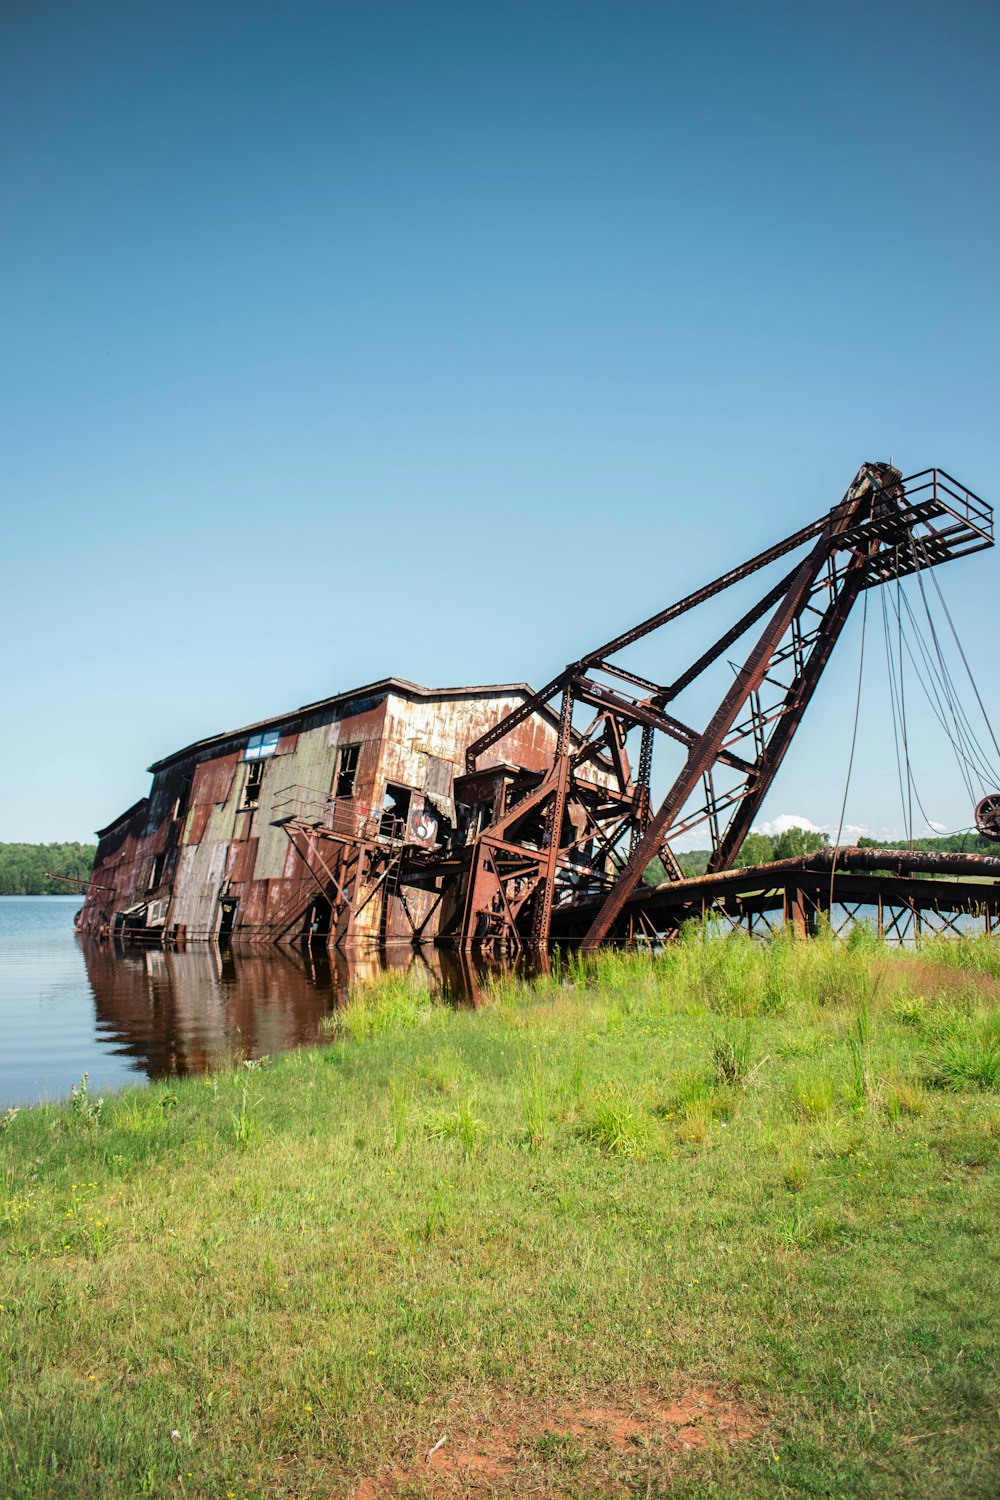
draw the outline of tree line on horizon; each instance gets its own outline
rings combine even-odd
[[[827,833],[795,826],[775,835],[752,831],[743,842],[734,865],[736,869],[792,858],[801,858],[830,846],[831,840]],[[958,834],[915,838],[911,841],[903,838],[884,840],[863,836],[857,840],[857,847],[876,849],[902,848],[939,853],[999,854],[1000,845],[974,832],[968,831]],[[690,877],[705,874],[710,853],[709,849],[696,849],[677,853],[678,863],[684,875]],[[660,860],[654,860],[646,872],[646,883],[656,885],[667,878]]]
[[[68,842],[44,844],[0,843],[0,895],[64,895],[82,891],[82,887],[65,881],[89,880],[96,853],[96,845]],[[46,872],[65,877],[63,881],[47,878]]]

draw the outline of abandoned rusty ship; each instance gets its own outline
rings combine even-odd
[[[897,937],[974,914],[989,926],[1000,907],[1000,858],[846,849],[749,869],[735,869],[739,849],[772,783],[853,606],[870,590],[993,545],[992,509],[940,469],[905,477],[889,463],[863,464],[841,501],[797,532],[573,662],[537,693],[523,683],[431,690],[391,677],[240,729],[210,736],[153,764],[151,792],[103,830],[78,925],[84,936],[176,944],[196,942],[452,943],[502,952],[552,941],[659,940],[689,917],[710,912],[751,931],[785,921],[806,932],[822,911],[875,909],[880,930]],[[783,559],[787,567],[694,662],[672,662],[666,683],[620,665],[627,648]],[[676,716],[677,699],[721,662],[723,690],[703,729]],[[684,878],[671,845],[698,828],[712,849],[705,877]],[[655,746],[674,754],[657,807],[651,791]],[[998,830],[998,798],[986,795],[976,821],[990,837]],[[653,888],[642,877],[656,858],[666,877]]]

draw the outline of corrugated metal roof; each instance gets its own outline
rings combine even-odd
[[[495,696],[512,693],[530,696],[533,690],[526,682],[430,689],[403,679],[389,677],[241,727],[203,738],[153,763],[148,769],[153,774],[175,762],[208,747],[223,745],[248,734],[271,728],[279,728],[290,722],[302,719],[323,710],[382,692],[423,699]]]
[[[128,821],[142,808],[148,807],[149,797],[142,797],[106,826],[95,831],[95,837],[101,838],[106,836]]]

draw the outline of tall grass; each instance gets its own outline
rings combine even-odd
[[[329,1033],[335,1035],[339,1032],[357,1042],[405,1029],[431,1026],[440,1021],[445,1006],[431,995],[429,976],[412,971],[388,971],[376,981],[352,986],[345,1007],[327,1018]]]
[[[583,1135],[613,1155],[641,1160],[648,1154],[650,1147],[650,1117],[637,1093],[618,1082],[607,1081],[597,1089],[590,1100],[583,1127]]]
[[[716,1035],[712,1045],[712,1055],[717,1081],[725,1085],[745,1085],[755,1070],[753,1032],[747,1024]]]
[[[471,1098],[457,1103],[453,1108],[435,1111],[429,1118],[426,1127],[428,1135],[433,1139],[456,1143],[466,1155],[473,1155],[487,1128],[476,1113]]]
[[[859,1006],[851,1023],[848,1036],[848,1043],[852,1080],[852,1090],[855,1102],[859,1106],[873,1101],[877,1091],[873,1076],[871,1051],[872,1047],[872,1024],[868,1005],[864,1000]]]
[[[520,1099],[527,1142],[536,1151],[544,1146],[550,1134],[550,1115],[551,1103],[548,1071],[537,1048],[531,1052],[521,1071]]]
[[[923,956],[935,962],[978,977],[1000,978],[1000,937],[974,934],[965,934],[957,936],[933,936],[923,943],[921,950]]]
[[[994,1092],[1000,1089],[1000,1015],[995,1013],[974,1019],[945,1037],[932,1052],[928,1061],[927,1078],[932,1085],[954,1091],[969,1089]]]

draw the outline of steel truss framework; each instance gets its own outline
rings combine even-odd
[[[922,891],[905,891],[899,882],[888,880],[880,891],[870,881],[860,885],[837,877],[832,905],[829,899],[829,886],[800,887],[790,884],[753,899],[714,899],[686,909],[685,919],[716,920],[722,929],[741,932],[752,938],[767,938],[791,926],[798,936],[814,935],[821,920],[827,921],[834,936],[843,937],[858,923],[867,924],[885,943],[914,946],[930,936],[967,936],[976,930],[988,935],[996,933],[1000,911],[1000,894],[991,893],[970,904],[964,889],[951,888],[951,893],[936,891],[929,902]],[[631,914],[629,941],[635,945],[659,946],[678,929],[669,925],[659,929],[642,913]]]
[[[906,478],[889,464],[864,464],[838,505],[813,523],[581,658],[467,748],[467,771],[471,779],[487,753],[531,713],[558,704],[560,732],[547,774],[512,778],[502,805],[471,844],[458,942],[500,948],[546,944],[572,910],[590,912],[589,926],[579,935],[585,949],[624,934],[630,926],[629,909],[648,864],[659,855],[670,879],[681,879],[670,843],[696,827],[706,828],[711,848],[709,872],[728,871],[769,789],[855,602],[865,589],[993,544],[992,510],[939,469]],[[806,554],[695,661],[664,685],[637,674],[617,662],[620,652],[769,565],[802,549]],[[676,698],[763,620],[761,630],[706,727],[697,730],[668,711]],[[650,779],[657,737],[672,740],[687,752],[682,766],[658,808],[651,804]],[[641,737],[635,771],[626,754],[626,738],[637,729]],[[583,732],[574,732],[574,715],[581,706],[593,714]]]
[[[584,947],[656,930],[657,910],[640,881],[650,862],[659,856],[678,897],[686,885],[670,845],[692,829],[704,828],[710,845],[709,875],[728,872],[772,783],[855,603],[866,589],[993,545],[992,508],[936,468],[908,477],[887,463],[863,464],[840,502],[809,525],[575,661],[466,748],[466,776],[455,779],[455,799],[473,814],[463,837],[434,852],[407,846],[377,830],[337,830],[308,817],[281,820],[299,861],[332,908],[331,938],[349,941],[359,914],[376,894],[398,897],[418,942],[433,911],[448,909],[440,935],[461,947],[499,954],[529,946],[543,949],[553,937],[580,941]],[[772,564],[795,554],[792,566],[695,660],[663,684],[621,665],[622,652]],[[757,634],[705,727],[695,728],[671,712],[676,699],[757,627]],[[487,758],[518,725],[543,709],[557,718],[554,751],[544,772],[497,764]],[[655,748],[665,740],[680,748],[685,759],[658,807],[652,806],[651,781]],[[809,883],[796,885],[798,907],[781,896],[782,916],[805,930]],[[432,893],[431,908],[418,924],[410,914],[406,890]],[[278,917],[289,930],[308,905],[300,892]],[[625,746],[638,741],[634,768]],[[661,902],[666,928],[674,918]]]
[[[720,923],[758,937],[786,925],[802,937],[814,933],[820,920],[828,920],[836,933],[863,919],[888,941],[917,942],[925,934],[967,931],[977,923],[992,933],[1000,916],[1000,857],[850,848],[795,859],[642,888],[629,903],[625,937],[634,942],[661,942],[691,918],[714,918]],[[558,938],[574,942],[587,930],[591,914],[579,908],[567,911],[555,928]]]

